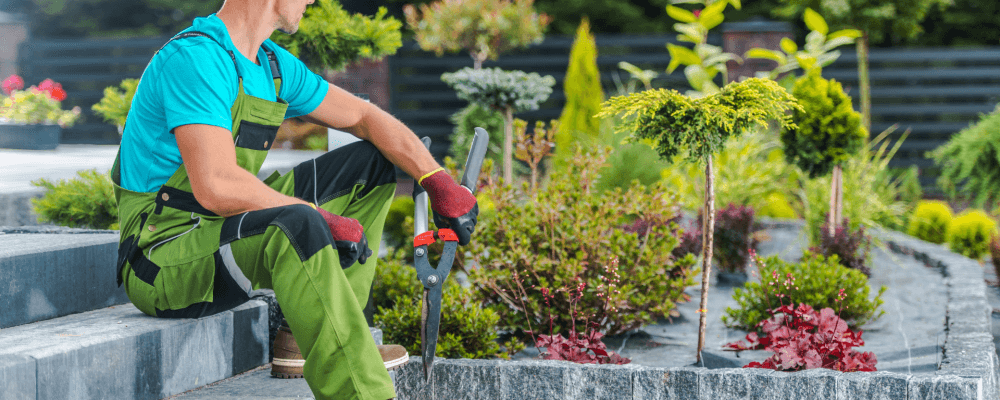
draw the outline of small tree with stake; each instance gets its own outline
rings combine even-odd
[[[793,97],[774,81],[756,78],[732,83],[725,86],[717,93],[697,99],[692,99],[673,90],[656,89],[625,96],[614,97],[603,104],[599,117],[610,117],[620,115],[625,119],[618,127],[618,131],[629,132],[631,141],[652,140],[661,159],[670,162],[678,155],[683,155],[685,161],[704,165],[706,175],[702,249],[703,257],[702,285],[697,360],[701,362],[707,318],[707,297],[710,278],[713,243],[714,221],[714,176],[712,166],[713,154],[719,152],[728,138],[740,135],[746,130],[777,120],[783,128],[795,126],[786,110],[801,108]]]
[[[454,73],[444,73],[441,79],[456,90],[459,98],[486,107],[503,112],[505,123],[503,153],[503,178],[506,183],[510,184],[512,176],[513,130],[513,113],[538,109],[540,104],[546,100],[552,92],[556,80],[551,76],[542,77],[536,73],[526,73],[522,71],[505,71],[498,68],[482,69],[465,68]]]

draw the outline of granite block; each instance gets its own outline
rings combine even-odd
[[[792,399],[832,399],[836,397],[837,385],[837,379],[842,373],[828,369],[818,368],[796,372],[775,372],[775,374],[784,374],[784,388],[785,398]]]
[[[569,376],[568,391],[574,398],[617,400],[633,400],[632,378],[634,371],[642,368],[634,365],[609,365],[581,364],[578,372],[574,369]]]
[[[701,374],[698,384],[698,398],[704,400],[728,400],[745,399],[750,398],[750,379],[747,369],[714,369],[708,370]]]
[[[233,309],[232,370],[230,375],[236,375],[269,362],[268,356],[271,344],[269,336],[268,303],[258,300],[252,300]]]
[[[987,333],[991,332],[992,318],[992,308],[989,306],[984,297],[981,301],[963,301],[949,300],[947,307],[948,323],[948,329],[949,337],[956,335]]]
[[[855,372],[841,374],[837,379],[837,400],[907,400],[908,375],[888,372]]]
[[[0,355],[0,396],[0,400],[31,400],[36,399],[36,365],[34,359],[25,356],[13,355]]]
[[[526,361],[506,362],[500,364],[500,375],[501,399],[505,400],[552,399],[572,399],[569,384],[572,378],[574,383],[578,382],[581,373],[579,365],[563,361],[527,360]]]
[[[0,329],[126,303],[129,301],[122,288],[116,287],[115,266],[118,243],[118,233],[95,233],[91,234],[0,234]]]
[[[480,360],[462,359],[456,360],[442,359],[435,361],[433,372],[433,383],[434,399],[439,400],[473,400],[477,399],[492,400],[500,398],[500,365],[498,361],[492,360]]]
[[[681,400],[698,399],[701,376],[708,371],[708,369],[691,367],[681,367],[679,368],[671,368],[667,370],[667,381],[665,387],[667,392],[666,397],[667,400]]]
[[[907,391],[909,400],[954,400],[983,399],[983,380],[980,378],[970,378],[951,375],[940,375],[938,376],[911,376],[908,381]]]
[[[423,365],[421,357],[411,355],[408,363],[395,370],[392,376],[398,400],[430,400],[434,399],[433,392],[433,385],[429,384],[424,378],[423,369]]]
[[[667,400],[667,386],[670,376],[669,370],[665,368],[641,368],[633,371],[632,379],[633,397],[634,400]]]

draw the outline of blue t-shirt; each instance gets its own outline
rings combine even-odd
[[[235,101],[238,90],[237,67],[242,77],[245,94],[271,101],[276,101],[274,83],[265,51],[262,47],[257,54],[260,65],[242,55],[235,47],[223,22],[214,14],[207,17],[195,19],[192,26],[184,31],[198,31],[212,36],[218,43],[206,37],[196,36],[172,41],[156,54],[145,69],[133,99],[121,143],[121,183],[123,188],[136,192],[155,192],[179,167],[183,162],[173,131],[176,127],[189,124],[203,124],[221,127],[230,130],[232,126],[231,108]],[[327,94],[328,84],[320,76],[312,72],[298,59],[268,39],[263,43],[276,54],[282,80],[280,97],[289,103],[285,119],[308,114],[317,108]],[[234,51],[236,66],[226,50]]]

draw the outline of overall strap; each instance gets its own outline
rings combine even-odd
[[[276,97],[280,97],[280,89],[282,78],[275,53],[262,44],[262,48],[263,48],[267,56],[271,71],[273,80],[275,85],[275,93]]]

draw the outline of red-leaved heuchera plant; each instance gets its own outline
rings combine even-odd
[[[601,325],[590,320],[591,314],[586,314],[586,328],[583,333],[577,333],[576,321],[580,316],[577,308],[587,285],[577,277],[578,284],[572,289],[559,288],[554,292],[567,292],[573,316],[572,323],[568,337],[563,337],[561,333],[552,334],[553,328],[550,301],[556,295],[546,287],[539,288],[549,312],[549,335],[539,334],[536,339],[533,328],[524,332],[531,335],[536,347],[546,349],[541,355],[541,359],[567,361],[579,363],[602,364],[615,364],[620,365],[630,363],[631,360],[607,349],[601,338],[605,336],[597,328]],[[618,259],[614,258],[610,265],[604,267],[605,274],[601,276],[602,283],[597,287],[598,291],[597,296],[605,301],[602,315],[607,315],[609,311],[617,311],[613,297],[619,293],[617,288],[620,278],[618,274]],[[512,275],[520,299],[527,296],[516,271]]]
[[[791,305],[783,305],[771,311],[772,318],[762,321],[760,325],[765,335],[759,336],[755,333],[749,333],[744,341],[727,344],[727,348],[733,350],[751,350],[762,349],[775,352],[762,363],[752,362],[743,368],[762,368],[783,371],[795,371],[817,368],[827,368],[843,372],[876,371],[877,356],[870,352],[857,352],[852,348],[864,345],[861,331],[854,332],[848,328],[847,323],[838,316],[832,308],[825,308],[817,312],[809,305],[799,304],[796,308]]]

